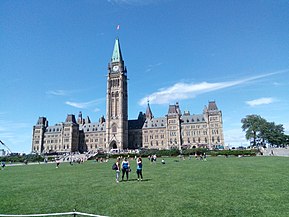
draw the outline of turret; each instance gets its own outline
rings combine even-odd
[[[146,119],[152,119],[153,117],[153,115],[149,104],[149,100],[148,102],[146,112],[145,117],[146,115]]]

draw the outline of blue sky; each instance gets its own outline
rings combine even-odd
[[[204,0],[200,1],[186,0],[182,1],[174,0],[84,0],[80,1],[72,0],[52,1],[36,0],[1,0],[0,5],[0,78],[1,82],[0,101],[0,139],[14,152],[31,152],[32,127],[41,115],[47,117],[50,125],[65,121],[67,113],[77,115],[80,110],[84,116],[88,115],[93,122],[97,122],[100,116],[105,115],[105,103],[107,66],[112,54],[115,38],[119,36],[123,57],[128,70],[129,84],[129,119],[137,118],[139,111],[145,111],[147,99],[149,99],[152,111],[155,117],[165,116],[169,104],[179,102],[182,111],[189,110],[191,114],[200,114],[209,101],[216,100],[217,105],[223,114],[224,136],[226,145],[236,146],[248,144],[241,129],[241,119],[250,114],[260,115],[267,120],[283,125],[289,135],[289,94],[289,13],[288,0],[238,0]],[[120,31],[115,29],[119,23]]]

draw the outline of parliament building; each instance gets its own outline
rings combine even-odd
[[[104,151],[108,151],[112,149],[122,150],[143,148],[150,149],[192,148],[205,147],[211,149],[217,148],[224,145],[222,113],[218,108],[215,101],[210,101],[201,114],[190,114],[189,110],[182,113],[179,104],[169,105],[167,114],[162,117],[154,117],[153,113],[148,102],[146,113],[140,112],[137,119],[133,120],[128,120],[128,105],[127,70],[122,55],[120,47],[119,39],[116,38],[111,60],[108,65],[106,101],[106,117],[100,117],[98,122],[91,122],[90,117],[83,118],[81,111],[76,118],[74,114],[68,114],[65,121],[58,123],[53,126],[48,126],[48,121],[46,117],[40,117],[33,128],[32,143],[32,152],[40,154],[49,153],[91,152]]]

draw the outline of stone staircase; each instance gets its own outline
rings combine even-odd
[[[260,150],[263,154],[263,156],[282,156],[289,157],[289,148],[261,148]]]

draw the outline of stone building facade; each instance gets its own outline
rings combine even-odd
[[[224,144],[222,117],[222,113],[218,108],[215,101],[210,101],[201,114],[191,114],[187,111],[182,114],[179,104],[169,105],[168,112],[165,116],[157,118],[153,116],[149,103],[145,113],[140,112],[137,120],[128,120],[128,99],[127,76],[127,70],[121,52],[119,40],[116,39],[111,60],[108,65],[106,100],[106,117],[101,117],[98,122],[91,122],[89,117],[83,119],[81,111],[78,115],[77,121],[74,114],[69,114],[64,122],[59,123],[53,126],[49,126],[46,117],[39,117],[37,124],[33,126],[32,145],[32,151],[41,154],[55,152],[61,153],[78,152],[87,152],[108,151],[112,149],[120,149],[118,150],[143,148],[152,149],[189,148],[200,147],[215,148]]]

